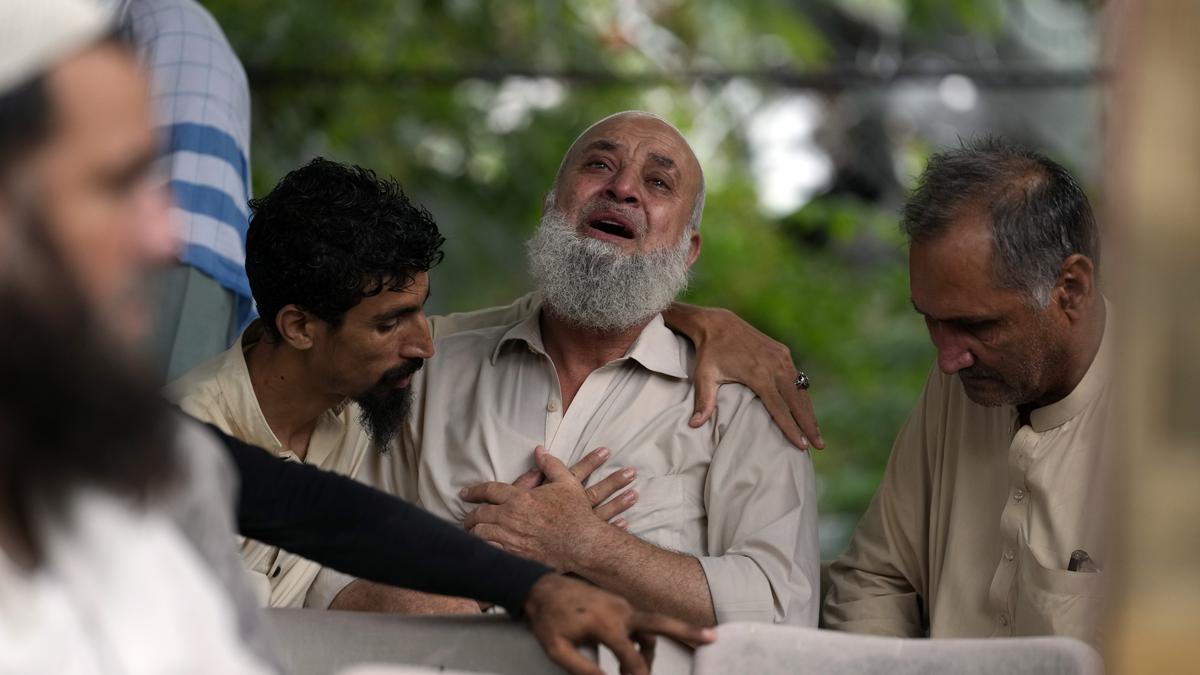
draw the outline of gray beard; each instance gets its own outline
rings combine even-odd
[[[537,231],[527,244],[530,271],[543,296],[545,305],[560,319],[580,327],[606,333],[622,331],[644,324],[669,307],[672,301],[688,286],[691,230],[687,230],[678,245],[644,253],[626,253],[612,244],[588,237],[580,237],[559,209],[547,209]]]

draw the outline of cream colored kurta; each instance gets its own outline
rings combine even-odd
[[[541,340],[538,311],[527,318],[509,326],[457,332],[447,325],[436,345],[437,354],[414,381],[418,396],[390,475],[363,478],[416,501],[438,516],[459,523],[471,507],[457,496],[461,488],[481,481],[511,481],[533,466],[533,447],[540,444],[570,466],[599,445],[612,449],[611,458],[588,481],[594,483],[623,466],[637,469],[638,503],[626,513],[630,532],[657,546],[695,556],[706,573],[718,621],[771,621],[816,625],[819,568],[814,475],[809,456],[792,448],[751,391],[737,384],[719,389],[717,415],[701,429],[687,426],[693,411],[693,348],[688,340],[671,332],[657,316],[625,355],[592,373],[584,382],[567,411],[563,412],[558,378]]]
[[[0,673],[28,675],[96,675],[118,673],[129,675],[203,675],[212,674],[265,675],[276,671],[250,654],[239,636],[237,615],[224,590],[193,546],[158,508],[137,509],[119,497],[88,489],[72,494],[62,520],[43,518],[36,523],[43,551],[39,566],[32,571],[16,566],[0,547]]]
[[[881,485],[845,553],[831,568],[832,586],[824,606],[824,620],[828,627],[849,631],[904,636],[924,636],[923,601],[931,637],[970,637],[1053,634],[1077,637],[1098,646],[1102,642],[1103,602],[1110,548],[1112,490],[1107,485],[1110,452],[1106,451],[1111,340],[1107,336],[1097,357],[1077,387],[1065,399],[1031,412],[1029,423],[1021,426],[1014,406],[984,407],[970,401],[957,377],[933,371],[914,412],[899,433]],[[1087,551],[1099,572],[1068,571],[1069,558],[1075,550]]]
[[[261,447],[289,461],[301,461],[278,440],[265,419],[253,389],[246,364],[245,352],[263,336],[261,326],[256,320],[230,349],[194,369],[168,386],[166,396],[191,416],[214,425],[235,438]],[[243,560],[252,584],[265,607],[311,607],[325,608],[350,577],[342,577],[339,585],[320,596],[306,599],[321,566],[301,557],[251,539],[239,538]],[[343,475],[354,475],[365,461],[376,461],[379,455],[358,420],[359,408],[348,401],[342,408],[324,412],[318,420],[310,439],[304,463]]]

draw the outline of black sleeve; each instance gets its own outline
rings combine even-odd
[[[356,577],[430,593],[467,597],[499,604],[519,616],[533,583],[552,570],[540,564],[512,555],[404,501],[349,478],[298,463],[285,461],[225,434],[209,425],[226,447],[241,476],[236,516],[241,534]]]

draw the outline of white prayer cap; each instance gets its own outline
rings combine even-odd
[[[56,64],[98,40],[111,29],[110,13],[93,0],[0,0],[0,95],[49,70]]]

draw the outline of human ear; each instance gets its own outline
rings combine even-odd
[[[1081,313],[1091,306],[1095,293],[1095,270],[1093,262],[1087,256],[1077,253],[1067,257],[1061,266],[1058,279],[1052,294],[1052,303],[1057,304],[1073,320],[1079,319]]]
[[[699,232],[695,230],[693,230],[690,241],[690,249],[687,264],[689,268],[693,265],[700,255],[702,242],[702,238]]]
[[[315,317],[293,304],[289,304],[280,309],[276,316],[276,326],[284,342],[299,350],[307,350],[313,346],[313,335],[315,328]]]

